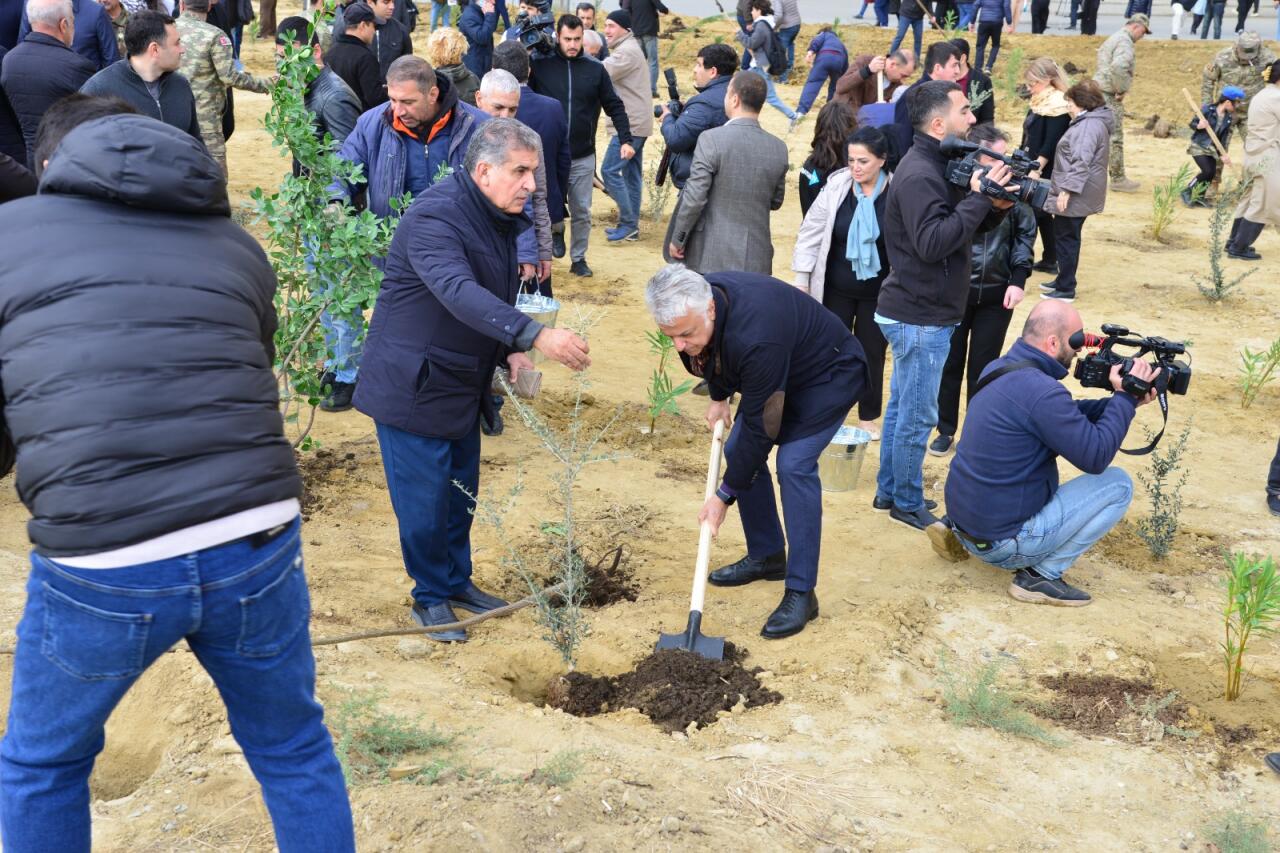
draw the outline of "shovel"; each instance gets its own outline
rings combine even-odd
[[[683,649],[713,660],[724,659],[725,638],[704,636],[700,630],[708,572],[712,531],[709,523],[703,522],[701,526],[698,551],[692,589],[690,611],[685,632],[677,634],[661,634],[655,650]],[[724,432],[724,421],[716,422],[713,435],[704,500],[709,499],[715,492],[718,480]]]

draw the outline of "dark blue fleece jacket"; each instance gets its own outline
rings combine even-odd
[[[1075,401],[1061,381],[1067,374],[1067,368],[1019,338],[1005,355],[989,364],[982,376],[1011,362],[1032,361],[1036,367],[1018,370],[1000,377],[974,396],[968,407],[964,430],[946,482],[945,497],[949,519],[968,535],[981,539],[998,540],[1014,536],[1026,520],[1041,510],[1058,489],[1057,457],[1061,456],[1086,473],[1099,474],[1110,465],[1122,442],[1135,413],[1137,400],[1125,392],[1098,399]]]

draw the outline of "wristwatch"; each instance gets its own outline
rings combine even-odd
[[[737,496],[729,492],[723,484],[717,487],[715,494],[726,506],[730,506],[736,502]]]

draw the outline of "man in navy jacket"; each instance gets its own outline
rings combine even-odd
[[[708,425],[730,420],[729,400],[734,393],[742,394],[737,416],[725,448],[726,468],[719,489],[705,502],[698,521],[707,521],[717,533],[729,505],[738,501],[748,550],[747,556],[710,574],[712,585],[737,586],[759,580],[786,580],[782,601],[767,620],[761,636],[772,639],[794,635],[819,614],[816,588],[821,533],[822,499],[817,460],[867,386],[864,350],[848,329],[816,300],[772,277],[747,272],[720,272],[704,277],[678,263],[661,269],[646,286],[646,304],[660,329],[672,338],[687,371],[707,381],[711,402],[707,415]],[[767,459],[776,445],[786,536],[779,521]]]
[[[665,145],[670,152],[669,167],[670,178],[677,189],[682,189],[689,176],[697,140],[704,131],[721,126],[728,120],[723,106],[728,85],[738,66],[737,53],[726,44],[711,44],[700,49],[695,60],[693,75],[698,94],[687,100],[678,116],[672,114],[665,104],[660,119],[660,126]]]
[[[1079,313],[1070,304],[1042,301],[1029,315],[1019,340],[987,368],[968,408],[965,430],[950,469],[945,490],[950,530],[939,522],[927,531],[935,550],[947,560],[965,559],[970,552],[989,564],[1016,572],[1008,593],[1018,601],[1080,607],[1091,602],[1089,594],[1067,583],[1062,577],[1080,555],[1106,534],[1123,516],[1132,498],[1132,480],[1124,470],[1110,466],[1127,432],[1137,407],[1153,400],[1154,392],[1140,400],[1122,390],[1119,365],[1111,370],[1112,396],[1101,399],[1075,401],[1062,384],[1076,355],[1068,340],[1084,328]],[[1057,461],[1060,456],[1087,473],[1059,487]],[[1147,381],[1157,375],[1154,366],[1135,360],[1132,374]]]
[[[469,49],[462,62],[477,78],[481,78],[492,66],[493,38],[497,23],[497,15],[495,9],[495,0],[472,0],[466,2],[458,20],[458,28],[468,40]]]
[[[393,239],[365,347],[361,378],[354,396],[354,407],[374,419],[407,571],[414,581],[412,616],[423,627],[456,622],[452,606],[479,613],[505,605],[503,601],[480,590],[472,583],[469,538],[471,501],[479,486],[480,420],[482,409],[492,414],[491,384],[495,367],[502,361],[514,376],[533,365],[525,352],[532,348],[578,371],[589,365],[587,342],[570,331],[544,327],[513,307],[517,295],[516,238],[532,224],[523,211],[534,188],[539,146],[537,134],[514,119],[494,118],[478,127],[469,145],[463,169],[431,187],[404,213]],[[464,630],[430,634],[437,641],[466,641]]]
[[[70,48],[94,64],[95,70],[100,70],[122,58],[119,53],[115,32],[110,20],[100,5],[92,0],[70,0],[74,21],[74,39]],[[24,2],[19,37],[20,42],[32,30]]]

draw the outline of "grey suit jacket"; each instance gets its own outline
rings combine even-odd
[[[770,211],[780,209],[784,198],[788,158],[786,143],[761,128],[757,120],[739,118],[701,134],[696,145],[689,178],[681,193],[669,227],[664,255],[672,243],[685,251],[684,264],[697,272],[742,271],[772,275],[773,248],[770,229]]]

